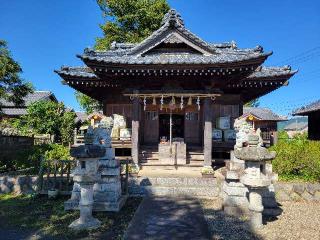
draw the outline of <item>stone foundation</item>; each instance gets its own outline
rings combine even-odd
[[[227,186],[218,182],[216,179],[209,179],[207,183],[205,178],[166,178],[168,177],[159,178],[129,177],[129,195],[146,195],[151,192],[156,193],[171,194],[186,194],[203,197],[223,197],[225,191],[234,196],[234,201],[239,201],[243,204],[249,204],[240,199],[236,196],[244,196],[245,190],[241,191],[242,187],[235,190],[233,185]],[[320,183],[293,183],[277,182],[267,191],[263,193],[263,203],[266,208],[264,211],[268,211],[269,207],[273,207],[275,203],[273,196],[279,201],[320,201]],[[30,194],[36,192],[38,177],[36,176],[8,176],[4,175],[0,177],[0,194],[10,193],[12,192],[20,194]],[[94,210],[103,209],[118,209],[125,202],[122,196],[118,204],[108,204],[108,205],[96,203],[96,209],[94,205]],[[72,201],[81,193],[76,190],[77,186],[75,186],[73,200],[72,198],[65,203],[66,209],[78,209],[78,201]],[[202,186],[206,183],[208,187]],[[236,212],[240,210],[234,208]],[[110,186],[106,187],[105,189],[109,189]]]
[[[320,201],[320,183],[286,183],[278,182],[274,184],[276,200],[280,201]]]
[[[0,194],[10,193],[13,192],[19,194],[31,194],[36,192],[37,185],[38,181],[38,177],[36,176],[24,176],[26,175],[10,176],[3,175],[1,176],[0,177]]]

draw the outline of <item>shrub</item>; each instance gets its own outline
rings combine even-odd
[[[34,168],[33,173],[38,173],[40,167],[41,161],[42,156],[47,160],[70,160],[69,148],[62,145],[56,144],[43,144],[41,145],[36,145],[27,150],[18,151],[14,156],[7,160],[1,161],[0,168],[3,171],[11,171],[29,168]]]
[[[45,159],[50,160],[69,160],[70,158],[69,148],[62,145],[56,144],[50,144],[50,149],[46,150],[44,155]]]
[[[271,148],[271,150],[275,150],[277,152],[277,156],[273,163],[274,170],[279,174],[280,179],[285,180],[293,180],[316,181],[320,181],[320,142],[307,140],[305,135],[299,135],[291,139],[281,141],[276,145]]]

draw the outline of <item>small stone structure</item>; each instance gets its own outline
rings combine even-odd
[[[244,174],[241,176],[240,181],[242,183],[248,188],[249,192],[249,209],[251,212],[251,223],[254,228],[258,228],[262,226],[262,212],[264,208],[262,198],[263,193],[262,190],[271,185],[271,178],[266,174],[265,167],[265,161],[274,159],[277,153],[273,152],[269,152],[265,147],[258,146],[259,142],[259,135],[248,135],[248,146],[241,149],[235,149],[235,157],[245,161],[245,167]]]
[[[115,159],[114,149],[111,146],[110,128],[107,127],[102,123],[99,128],[94,129],[92,138],[93,144],[102,147],[105,151],[103,155],[98,158],[97,163],[97,168],[98,178],[95,183],[93,187],[93,211],[119,211],[124,204],[127,198],[127,195],[122,195],[120,173],[120,165],[119,161]],[[79,208],[80,192],[80,187],[79,183],[75,182],[73,188],[71,196],[69,200],[65,202],[65,210],[77,209]],[[74,173],[78,172],[77,169],[81,168],[80,160]]]
[[[231,155],[231,159],[227,166],[226,178],[223,187],[224,210],[227,214],[234,215],[238,215],[249,214],[251,209],[252,221],[254,227],[259,227],[262,212],[268,215],[279,215],[279,209],[275,199],[274,187],[273,182],[277,181],[277,175],[272,172],[272,166],[270,161],[275,157],[275,154],[269,153],[266,149],[262,147],[262,140],[258,133],[256,133],[248,123],[240,119],[235,121],[235,128],[237,131],[237,137],[234,151]]]
[[[100,177],[98,171],[98,163],[100,157],[104,156],[105,152],[105,148],[100,145],[95,145],[89,144],[87,140],[85,144],[71,149],[70,153],[73,157],[77,158],[77,166],[74,172],[73,180],[79,186],[80,190],[79,208],[80,210],[80,218],[71,223],[69,227],[77,230],[86,229],[91,229],[96,228],[100,226],[100,221],[92,216],[93,200],[93,188],[94,184],[98,181]],[[88,130],[87,138],[90,133]]]
[[[183,142],[172,142],[171,144],[169,143],[160,143],[158,147],[159,149],[159,160],[161,164],[172,165],[185,165],[186,163],[186,144]]]

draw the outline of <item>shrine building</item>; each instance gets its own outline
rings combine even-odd
[[[233,120],[243,114],[243,105],[251,100],[258,98],[288,84],[288,80],[296,73],[289,66],[277,67],[266,67],[262,65],[273,52],[264,52],[262,46],[240,49],[235,42],[225,43],[210,43],[206,42],[185,28],[184,22],[180,15],[174,10],[170,10],[165,16],[159,29],[154,32],[140,43],[113,43],[110,50],[102,51],[91,49],[85,49],[83,54],[76,56],[84,62],[85,67],[63,67],[57,71],[65,83],[74,89],[102,102],[104,115],[120,114],[126,118],[128,127],[133,131],[130,141],[132,160],[137,166],[175,165],[180,166],[211,167],[216,158],[221,158],[233,148],[235,141],[235,135],[233,129]]]

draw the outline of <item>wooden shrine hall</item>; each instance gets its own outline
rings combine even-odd
[[[288,84],[288,79],[296,73],[289,66],[279,67],[265,67],[261,65],[273,52],[264,52],[262,47],[248,48],[244,49],[238,48],[235,42],[214,44],[206,42],[185,28],[183,18],[174,10],[170,10],[165,16],[162,22],[161,27],[140,43],[113,43],[110,50],[102,51],[91,49],[85,49],[83,54],[77,56],[85,63],[86,67],[63,67],[56,72],[63,78],[63,82],[73,88],[103,103],[103,111],[106,116],[117,114],[124,115],[132,129],[132,159],[136,166],[149,164],[160,165],[189,165],[193,163],[192,155],[201,155],[197,166],[211,167],[216,152],[227,152],[233,149],[235,137],[232,131],[233,120],[242,114],[244,103],[257,98]]]

